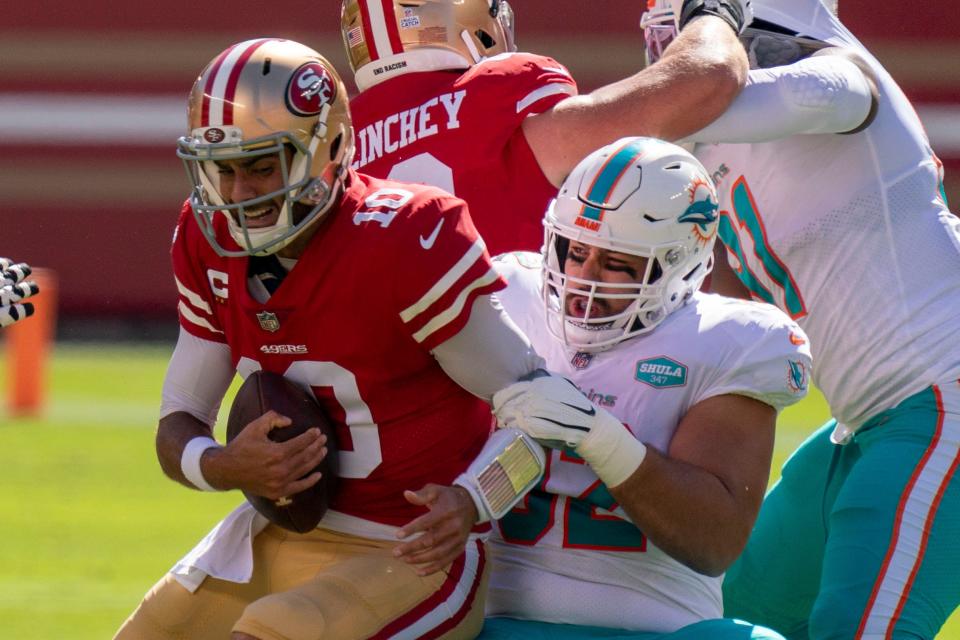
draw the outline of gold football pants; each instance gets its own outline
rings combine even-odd
[[[345,640],[369,638],[439,638],[450,640],[475,637],[482,627],[487,573],[484,542],[469,541],[466,552],[442,572],[420,578],[411,566],[391,556],[397,543],[358,537],[320,529],[304,534],[292,533],[271,524],[253,540],[254,570],[250,583],[240,584],[208,577],[193,594],[168,574],[154,586],[114,638],[118,640],[228,640],[232,631],[242,632],[263,640]]]

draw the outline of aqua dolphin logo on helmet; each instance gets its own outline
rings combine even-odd
[[[718,204],[708,199],[696,201],[690,205],[684,213],[679,216],[678,221],[697,225],[703,233],[710,233],[709,225],[717,221],[717,217]]]
[[[708,244],[716,234],[718,228],[717,224],[718,217],[717,213],[718,207],[718,203],[708,198],[704,200],[699,200],[692,203],[683,214],[678,217],[678,222],[694,224],[694,233],[696,234],[698,243],[704,245]]]
[[[694,232],[700,244],[705,245],[711,241],[717,232],[717,225],[719,204],[715,196],[715,192],[706,181],[696,177],[688,187],[690,203],[686,210],[678,218],[678,222],[687,223],[694,225]]]

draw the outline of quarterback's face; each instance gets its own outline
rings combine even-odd
[[[219,161],[215,163],[219,181],[219,190],[226,204],[236,204],[276,192],[277,196],[269,200],[244,209],[245,223],[248,228],[263,228],[276,224],[284,203],[285,179],[283,165],[279,154],[270,154],[240,159]],[[286,165],[288,168],[292,152],[286,151],[288,155]],[[235,219],[241,214],[234,209],[231,213]]]
[[[564,264],[564,273],[570,277],[597,282],[623,285],[641,282],[646,269],[647,258],[625,253],[614,252],[571,240]],[[582,318],[586,316],[588,311],[592,318],[612,316],[621,313],[632,303],[634,299],[620,299],[604,297],[596,297],[591,304],[587,296],[575,293],[579,286],[571,282],[565,302],[567,316]],[[603,294],[611,294],[624,293],[625,290],[599,287],[596,292]]]

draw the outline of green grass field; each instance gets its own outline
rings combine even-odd
[[[110,637],[150,586],[243,497],[239,494],[203,494],[185,489],[165,478],[154,458],[153,438],[162,377],[171,349],[97,346],[58,346],[51,361],[49,399],[44,415],[37,419],[13,418],[0,410],[0,637],[21,640],[102,640]],[[821,397],[816,394],[781,415],[774,468],[829,414]],[[960,640],[960,615],[953,615],[938,639]],[[7,372],[0,365],[0,390],[8,386]]]

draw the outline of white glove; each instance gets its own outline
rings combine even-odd
[[[557,448],[570,447],[588,463],[600,479],[609,487],[615,487],[627,479],[641,464],[646,454],[646,447],[615,417],[604,409],[595,407],[572,382],[555,374],[527,381],[517,382],[496,393],[493,398],[494,413],[500,427],[518,428],[546,446]]]
[[[22,303],[23,300],[39,292],[39,287],[35,282],[23,280],[32,273],[30,267],[26,263],[14,264],[8,258],[0,258],[0,327],[5,327],[31,315],[35,312],[32,303]]]

